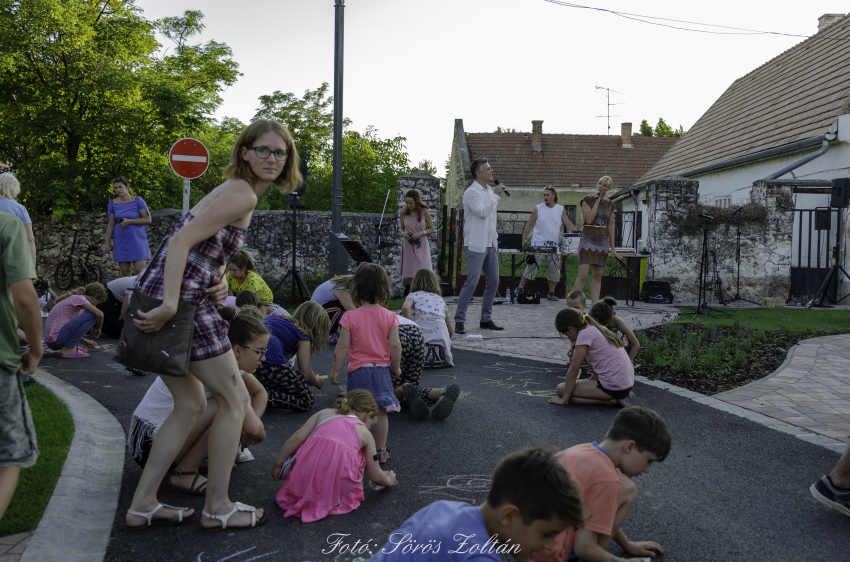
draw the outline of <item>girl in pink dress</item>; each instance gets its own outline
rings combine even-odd
[[[394,471],[385,472],[381,470],[377,458],[375,442],[369,430],[377,422],[378,406],[372,394],[367,389],[350,390],[344,398],[337,398],[335,409],[325,409],[312,416],[283,446],[272,469],[272,476],[275,481],[280,479],[283,465],[293,456],[297,459],[276,496],[277,503],[285,512],[284,517],[297,516],[305,523],[322,519],[329,515],[344,514],[355,510],[364,498],[362,482],[364,467],[368,469],[369,478],[375,485],[390,487],[396,484]]]
[[[398,272],[410,282],[420,269],[432,269],[430,245],[427,237],[435,232],[428,206],[422,202],[418,190],[412,189],[405,193],[405,205],[399,212],[402,241],[401,255]]]

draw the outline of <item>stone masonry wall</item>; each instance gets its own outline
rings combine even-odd
[[[751,202],[766,208],[766,221],[741,221],[741,267],[740,288],[737,287],[736,240],[736,225],[709,221],[708,248],[716,253],[718,273],[722,282],[724,293],[728,298],[739,292],[743,298],[756,301],[764,297],[787,299],[790,288],[790,272],[794,207],[792,188],[796,183],[785,181],[759,181],[754,184],[751,194]],[[675,297],[695,301],[698,297],[699,264],[702,250],[702,230],[692,234],[682,232],[683,223],[696,211],[699,201],[699,182],[674,176],[661,179],[650,184],[647,191],[649,197],[647,245],[652,255],[648,265],[647,279],[668,281]],[[714,263],[710,257],[709,271],[705,279],[709,294],[714,301]]]
[[[292,267],[293,235],[292,222],[293,212],[289,210],[255,211],[243,248],[251,253],[258,271],[272,287]],[[309,288],[328,278],[328,235],[331,225],[331,213],[299,210],[297,214],[295,259],[297,268]],[[53,279],[57,264],[68,255],[73,238],[72,226],[58,223],[50,217],[33,216],[33,229],[36,242],[38,273]],[[94,253],[91,261],[103,267],[106,282],[120,275],[116,264],[102,255],[107,223],[107,213],[81,213],[73,220],[79,234],[75,255],[83,257],[86,245],[95,244],[100,249]],[[361,242],[375,259],[377,247],[374,227],[380,221],[380,214],[343,212],[342,227],[346,235]],[[395,242],[396,246],[383,249],[383,265],[390,273],[396,295],[400,296],[403,291],[400,277],[397,273],[401,240],[397,212],[394,216],[391,211],[383,220],[391,225],[383,229],[384,241]],[[404,192],[415,184],[423,199],[431,207],[434,226],[438,229],[440,191],[438,178],[419,172],[399,179],[400,191]],[[180,210],[158,210],[151,212],[152,223],[146,228],[152,256],[162,239],[181,218]],[[429,237],[434,265],[438,256],[435,234]],[[350,271],[357,265],[350,259]]]

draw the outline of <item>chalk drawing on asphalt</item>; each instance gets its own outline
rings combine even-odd
[[[215,561],[202,559],[204,552],[202,552],[196,557],[196,562],[224,562],[231,559],[234,562],[250,562],[262,559],[280,551],[278,550],[264,554],[256,555],[251,552],[258,547],[252,547],[219,559]],[[248,557],[241,558],[242,555],[246,555]],[[245,554],[250,553],[252,554]]]
[[[475,506],[489,491],[491,485],[492,479],[491,475],[450,475],[439,477],[446,483],[433,486],[419,485],[419,494],[425,494],[451,498],[458,501],[462,501]]]

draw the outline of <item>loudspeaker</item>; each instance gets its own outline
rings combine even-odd
[[[848,206],[848,198],[850,198],[850,178],[838,178],[832,180],[831,195],[829,206],[832,207],[843,207]]]

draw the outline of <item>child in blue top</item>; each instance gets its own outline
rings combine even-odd
[[[292,317],[268,315],[262,321],[271,334],[263,363],[255,373],[255,377],[263,384],[269,396],[269,406],[273,407],[298,411],[307,411],[313,407],[315,400],[307,385],[321,389],[324,383],[324,379],[315,374],[311,365],[310,356],[317,354],[327,345],[329,325],[329,319],[322,306],[312,300],[303,303],[297,308]],[[293,356],[297,356],[298,369],[295,368],[290,360]]]
[[[431,562],[439,560],[500,562],[502,553],[511,554],[517,561],[525,561],[536,551],[552,549],[556,536],[567,528],[583,524],[582,509],[579,493],[551,452],[538,447],[515,452],[504,458],[497,466],[486,502],[477,508],[462,502],[438,501],[422,509],[405,521],[399,529],[391,533],[386,544],[376,552],[371,562],[403,561],[408,562]]]

